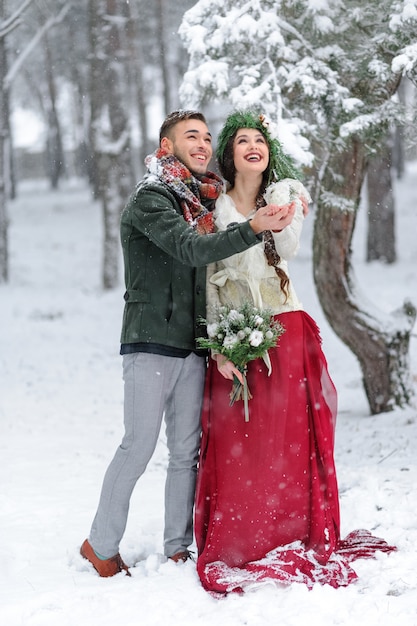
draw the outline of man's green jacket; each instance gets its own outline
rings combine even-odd
[[[196,337],[206,334],[204,326],[198,319],[206,317],[206,268],[207,264],[243,251],[260,241],[247,222],[233,225],[225,231],[201,236],[185,221],[178,198],[155,176],[147,175],[138,185],[129,200],[121,216],[121,240],[124,258],[126,293],[121,340],[121,344],[138,343],[150,343],[188,350],[196,350]]]

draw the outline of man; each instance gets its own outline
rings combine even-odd
[[[195,338],[204,331],[198,319],[205,316],[205,269],[207,264],[242,251],[259,242],[258,234],[265,230],[280,230],[279,218],[268,214],[267,206],[259,210],[251,222],[232,224],[226,232],[213,233],[211,206],[222,189],[221,179],[207,170],[212,154],[212,141],[204,116],[196,111],[176,111],[168,116],[160,128],[160,149],[146,159],[148,173],[138,185],[128,202],[121,217],[121,238],[124,257],[126,290],[121,342],[123,361],[125,434],[105,475],[100,499],[89,537],[81,547],[81,555],[90,561],[101,577],[108,577],[122,571],[129,572],[119,553],[119,544],[125,530],[131,494],[154,452],[164,414],[169,454],[165,494],[164,554],[175,562],[187,560],[190,556],[188,549],[193,540],[192,518],[200,431],[200,417],[205,371],[205,355],[197,350]]]

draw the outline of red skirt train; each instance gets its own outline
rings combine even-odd
[[[202,419],[202,437],[195,509],[195,531],[198,551],[197,570],[203,585],[209,591],[223,593],[242,590],[247,586],[267,580],[286,582],[304,582],[310,587],[316,582],[327,583],[335,587],[347,585],[357,577],[349,563],[356,558],[373,555],[376,550],[389,551],[395,549],[366,531],[354,531],[342,542],[339,535],[340,521],[337,482],[333,456],[336,409],[336,391],[328,373],[317,326],[309,315],[301,310],[276,316],[286,330],[279,340],[279,345],[269,352],[273,370],[270,376],[262,359],[249,362],[247,376],[248,386],[253,396],[249,403],[249,422],[245,421],[242,400],[228,406],[232,382],[220,376],[214,361],[210,362],[206,382]]]

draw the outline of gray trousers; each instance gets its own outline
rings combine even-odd
[[[123,355],[124,403],[124,418],[125,434],[105,474],[97,512],[92,525],[89,540],[94,550],[106,557],[111,557],[119,551],[119,544],[125,531],[131,495],[136,483],[145,470],[154,452],[160,432],[162,419],[165,413],[166,432],[169,457],[165,490],[165,509],[164,552],[167,557],[187,549],[193,541],[193,510],[200,431],[200,419],[205,371],[204,358],[191,354],[186,359],[145,353]],[[142,511],[146,513],[146,502]]]

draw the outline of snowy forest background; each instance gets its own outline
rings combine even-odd
[[[74,624],[112,623],[115,605],[127,623],[164,624],[211,624],[216,617],[229,624],[274,623],[276,601],[280,602],[285,626],[303,623],[300,615],[314,624],[417,624],[414,596],[415,553],[415,383],[416,256],[415,227],[417,172],[417,0],[199,0],[0,0],[0,416],[3,483],[0,492],[5,583],[0,589],[6,622],[12,624]],[[322,326],[341,401],[337,456],[341,474],[342,510],[347,531],[359,520],[401,547],[386,570],[384,558],[376,566],[363,564],[364,583],[335,597],[330,590],[316,590],[307,598],[299,588],[278,597],[270,590],[239,605],[234,598],[221,608],[202,597],[192,569],[159,569],[156,555],[161,527],[161,505],[155,494],[160,492],[167,455],[162,442],[141,493],[151,500],[146,524],[137,510],[123,549],[143,588],[139,608],[120,580],[105,587],[95,580],[86,585],[76,548],[87,532],[102,475],[119,436],[121,395],[117,344],[121,313],[122,274],[118,225],[120,212],[136,181],[144,174],[143,157],[156,148],[158,128],[166,113],[177,108],[201,107],[215,136],[227,112],[235,106],[258,106],[276,123],[284,148],[296,159],[314,199],[299,260],[295,261],[296,288]],[[175,617],[178,593],[192,613]],[[159,606],[158,584],[162,584],[167,604]],[[49,591],[54,578],[62,590],[56,595]],[[28,589],[46,591],[34,602]],[[91,600],[96,615],[82,613]],[[85,423],[92,439],[83,439]]]
[[[156,147],[156,132],[165,114],[178,107],[204,109],[214,135],[229,108],[251,106],[259,108],[276,124],[284,148],[295,158],[314,199],[316,212],[313,242],[314,278],[319,300],[330,326],[358,358],[371,414],[409,405],[413,394],[409,364],[409,342],[417,311],[409,298],[392,314],[382,314],[359,290],[351,265],[352,238],[361,197],[367,192],[369,220],[367,258],[391,264],[396,260],[394,177],[403,174],[405,160],[415,157],[416,129],[417,0],[387,0],[362,3],[352,0],[201,0],[197,2],[105,0],[76,1],[24,0],[19,3],[0,0],[0,107],[2,112],[0,139],[0,282],[8,282],[8,202],[18,194],[18,180],[31,174],[31,167],[48,178],[52,189],[59,189],[60,181],[71,176],[84,177],[102,206],[104,227],[102,273],[104,290],[118,286],[120,267],[118,223],[120,212],[137,179],[143,174],[143,157]]]

